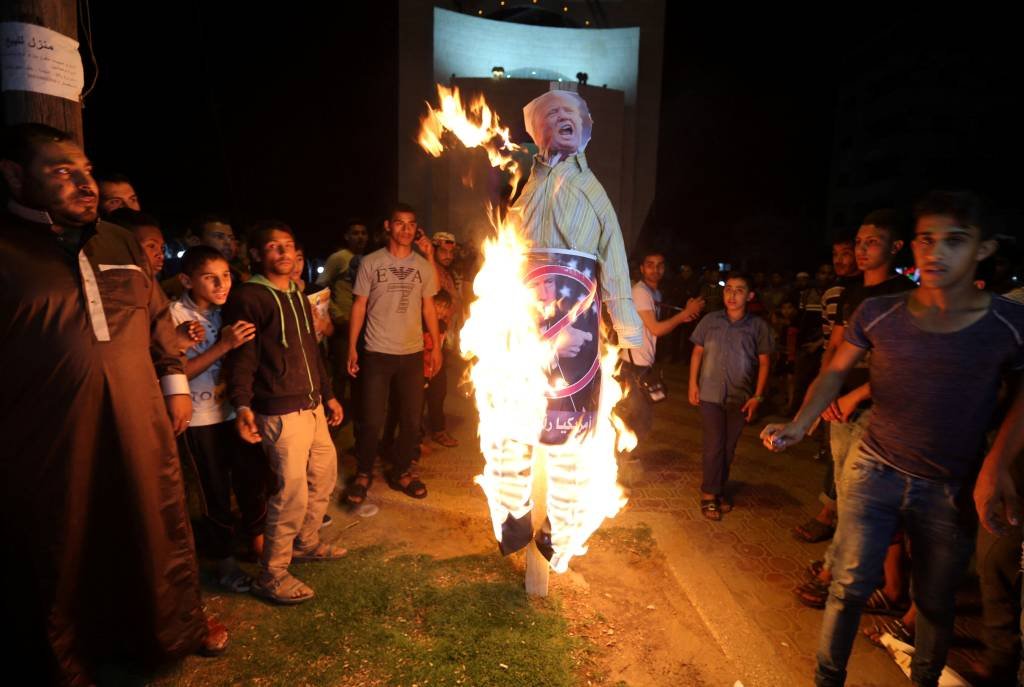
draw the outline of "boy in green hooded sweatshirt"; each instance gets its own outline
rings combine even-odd
[[[263,445],[274,479],[268,501],[261,572],[251,590],[256,594],[282,604],[297,604],[315,596],[312,589],[287,572],[292,560],[330,560],[342,557],[347,550],[321,541],[318,532],[337,478],[336,452],[328,428],[342,423],[342,408],[333,395],[331,382],[319,351],[308,301],[290,279],[296,256],[294,233],[283,221],[260,221],[252,230],[250,242],[253,264],[260,272],[231,293],[223,314],[226,325],[242,320],[255,324],[255,336],[227,357],[228,396],[237,413],[236,426],[242,439]]]

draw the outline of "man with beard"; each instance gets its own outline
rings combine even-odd
[[[0,169],[10,199],[0,218],[0,354],[8,363],[0,393],[0,432],[5,444],[0,470],[0,517],[5,539],[3,616],[15,631],[7,648],[20,664],[45,667],[40,681],[89,685],[104,662],[130,659],[150,665],[200,649],[223,650],[228,636],[222,625],[205,622],[200,601],[198,572],[174,437],[190,423],[191,405],[183,358],[176,347],[173,322],[143,250],[129,231],[97,219],[98,193],[88,158],[68,134],[40,124],[19,124],[4,131]]]

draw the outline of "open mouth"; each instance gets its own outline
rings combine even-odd
[[[558,133],[563,136],[572,136],[574,132],[574,126],[570,123],[566,123],[561,125],[558,129]]]

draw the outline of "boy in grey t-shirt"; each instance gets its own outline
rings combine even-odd
[[[346,492],[350,503],[363,503],[370,484],[390,391],[394,383],[395,392],[391,399],[399,407],[399,435],[389,482],[392,487],[414,498],[425,498],[427,491],[425,485],[409,471],[419,440],[419,428],[423,402],[423,329],[424,325],[434,341],[439,340],[438,323],[433,301],[437,288],[437,275],[432,264],[411,249],[419,232],[414,209],[399,203],[392,211],[386,224],[388,235],[387,246],[364,257],[356,277],[349,338],[348,371],[351,376],[361,375],[361,394],[362,422],[357,443],[357,475]],[[431,375],[441,368],[441,347],[435,347],[430,365]],[[356,345],[365,324],[365,351],[361,360]]]

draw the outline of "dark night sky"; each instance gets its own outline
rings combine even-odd
[[[240,224],[271,215],[290,222],[316,253],[333,246],[332,230],[351,215],[377,216],[389,204],[396,189],[397,7],[389,3],[344,3],[332,13],[277,2],[272,9],[238,3],[236,9],[195,1],[168,6],[135,4],[93,7],[95,48],[100,67],[100,83],[85,104],[86,147],[100,168],[125,172],[136,181],[146,206],[174,228],[200,211],[223,210]],[[657,196],[643,240],[667,243],[699,260],[726,258],[743,237],[744,227],[776,227],[779,251],[808,261],[823,253],[837,78],[843,56],[873,35],[899,36],[898,40],[947,41],[1000,51],[1000,41],[967,29],[954,37],[897,17],[745,17],[742,22],[694,16],[687,3],[668,2]],[[1009,163],[1007,153],[993,164]]]

